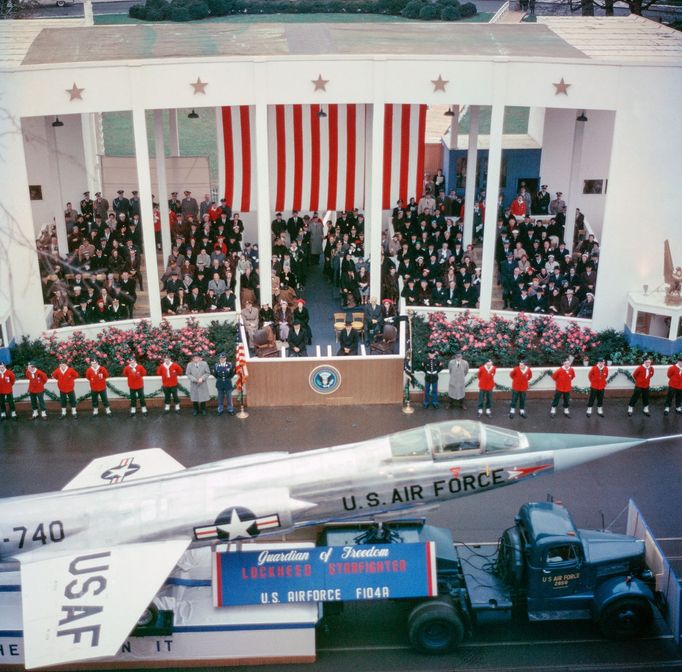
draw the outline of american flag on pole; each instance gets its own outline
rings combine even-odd
[[[322,106],[316,105],[273,105],[268,109],[268,136],[270,152],[270,184],[274,199],[274,210],[347,210],[364,207],[366,128],[366,106],[362,104],[331,104]],[[320,116],[321,109],[327,116]]]
[[[242,330],[240,325],[237,329],[237,341],[235,353],[236,366],[235,367],[235,373],[237,377],[236,386],[239,391],[243,391],[248,378],[248,369],[246,359],[246,352],[244,342],[242,341],[241,334]]]
[[[383,176],[383,194],[382,203],[383,209],[391,209],[399,198],[406,203],[410,197],[421,198],[423,190],[424,164],[425,152],[426,105],[394,104],[385,104]]]

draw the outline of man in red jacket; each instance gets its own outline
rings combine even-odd
[[[96,359],[92,359],[90,365],[86,371],[85,376],[88,380],[90,384],[91,396],[93,411],[93,416],[99,415],[98,403],[100,398],[104,407],[106,415],[111,415],[111,410],[107,394],[106,381],[109,377],[109,373],[107,369],[99,364]]]
[[[163,361],[157,369],[156,375],[161,377],[164,396],[164,413],[169,413],[170,409],[171,397],[175,405],[175,412],[180,413],[180,404],[178,396],[178,376],[184,373],[182,368],[176,363],[171,360],[170,356],[166,355]]]
[[[40,416],[43,420],[47,420],[47,416],[44,398],[45,385],[48,380],[47,374],[41,370],[37,368],[33,362],[29,362],[24,376],[28,379],[28,390],[32,408],[32,418],[36,419]]]
[[[654,370],[650,359],[646,359],[643,364],[636,367],[632,374],[635,382],[635,387],[632,395],[629,401],[627,412],[628,416],[632,416],[635,405],[641,396],[643,407],[643,414],[650,418],[649,405],[649,395],[650,381],[654,374]]]
[[[509,415],[510,419],[514,419],[517,403],[519,407],[519,413],[522,418],[526,418],[525,406],[526,396],[532,374],[531,368],[527,366],[524,359],[519,359],[518,365],[511,370],[510,375],[512,382],[512,395]]]
[[[488,359],[483,366],[480,367],[477,374],[478,378],[479,391],[477,413],[480,418],[483,414],[484,408],[487,416],[491,416],[492,400],[492,392],[494,388],[494,379],[496,372],[496,368],[493,364],[492,360]]]
[[[126,376],[130,392],[130,404],[131,402],[130,415],[136,415],[136,399],[139,399],[141,411],[143,415],[147,414],[146,403],[144,393],[144,377],[147,372],[143,366],[136,362],[135,357],[131,357],[128,364],[123,371],[123,375]]]
[[[5,420],[8,416],[8,412],[11,418],[16,421],[17,417],[13,393],[13,388],[15,381],[15,374],[6,366],[4,362],[0,362],[0,419]]]
[[[608,373],[608,368],[605,364],[604,357],[599,357],[596,365],[592,366],[588,374],[588,378],[590,383],[590,391],[587,406],[586,414],[589,418],[592,413],[592,407],[596,401],[597,407],[597,413],[600,417],[604,417],[603,408],[604,391],[607,383]]]
[[[664,412],[664,417],[669,415],[671,403],[674,397],[676,414],[682,414],[682,356],[678,356],[676,363],[668,367],[667,376],[669,380]]]
[[[78,377],[77,371],[63,360],[61,360],[57,368],[52,373],[52,378],[56,380],[59,393],[60,393],[61,419],[65,418],[67,414],[67,400],[71,407],[71,413],[74,418],[77,418],[76,402],[76,398],[74,390],[75,385],[75,381]]]
[[[575,377],[575,372],[571,365],[571,359],[567,358],[563,363],[561,367],[552,374],[552,377],[555,382],[555,391],[549,416],[554,417],[560,400],[563,400],[563,412],[566,417],[570,417],[570,395],[572,387],[572,382]]]

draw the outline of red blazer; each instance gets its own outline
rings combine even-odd
[[[109,372],[105,367],[99,366],[97,371],[94,370],[91,365],[86,371],[85,376],[88,380],[90,384],[91,391],[96,392],[103,392],[106,388],[106,380],[109,376]]]
[[[494,366],[488,371],[485,366],[481,366],[478,371],[479,390],[484,391],[492,391],[494,388],[494,379],[496,372],[496,367]]]
[[[526,367],[525,372],[522,372],[520,367],[516,366],[511,370],[510,375],[512,379],[512,390],[518,392],[526,392],[529,386],[529,382],[532,376],[532,372],[530,367]]]
[[[604,366],[600,371],[599,366],[595,365],[591,367],[588,376],[591,387],[596,390],[604,390],[606,386],[608,374],[608,367]]]
[[[682,389],[682,369],[675,364],[669,367],[667,373],[668,378],[669,382],[669,386],[673,389]]]
[[[178,375],[183,375],[183,370],[177,363],[173,362],[167,368],[162,362],[157,369],[156,375],[161,376],[162,380],[162,387],[177,387],[178,383]]]
[[[653,366],[649,367],[648,372],[642,364],[634,370],[633,375],[636,387],[644,389],[648,389],[650,386],[650,381],[654,374],[654,370]]]
[[[10,369],[6,368],[4,372],[0,376],[0,394],[12,394],[12,389],[15,382],[15,375]]]
[[[46,373],[36,368],[32,374],[28,368],[25,373],[25,376],[29,381],[28,389],[29,393],[38,394],[44,392],[45,387],[48,377]]]
[[[551,375],[555,382],[555,387],[557,392],[566,393],[571,391],[572,385],[572,381],[575,377],[575,370],[571,367],[567,370],[562,366]]]
[[[134,370],[131,366],[126,366],[123,371],[123,375],[127,377],[128,386],[130,390],[135,390],[142,389],[144,385],[144,381],[143,379],[147,372],[143,366],[139,364],[137,364]]]
[[[64,393],[69,393],[74,391],[75,380],[79,377],[77,371],[71,367],[67,367],[63,373],[59,366],[53,371],[52,376],[57,382],[58,390]]]

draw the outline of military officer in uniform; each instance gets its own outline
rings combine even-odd
[[[81,213],[88,222],[92,222],[94,217],[93,202],[90,198],[89,190],[83,193],[84,198],[80,202],[80,209]]]
[[[433,408],[439,408],[438,397],[438,384],[439,374],[443,367],[434,350],[427,351],[427,358],[424,363],[425,381],[425,388],[424,393],[423,408],[427,409],[430,403]]]
[[[234,366],[228,359],[225,352],[219,354],[219,361],[215,364],[213,373],[216,379],[217,400],[218,402],[217,414],[221,416],[225,407],[229,415],[234,415],[234,409],[232,399],[232,392],[233,390],[232,379],[234,375]]]
[[[124,213],[126,220],[129,216],[130,212],[130,203],[128,199],[124,197],[124,190],[120,189],[117,192],[117,197],[113,199],[112,204],[113,209],[116,215],[117,220],[120,219],[119,215]]]
[[[175,191],[171,193],[171,197],[168,201],[168,205],[169,211],[174,213],[176,216],[182,212],[182,208],[181,201],[177,197],[179,192]]]

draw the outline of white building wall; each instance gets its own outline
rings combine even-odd
[[[608,197],[605,202],[601,261],[599,271],[593,325],[598,329],[609,327],[622,328],[625,320],[628,291],[640,289],[643,283],[654,289],[663,284],[663,258],[664,240],[669,239],[674,263],[682,265],[682,226],[680,222],[680,176],[682,172],[682,133],[678,113],[682,106],[682,70],[678,68],[623,68],[618,110],[616,114],[609,177]]]
[[[545,121],[542,142],[542,149],[540,169],[541,184],[547,184],[553,200],[556,192],[561,191],[566,201],[570,186],[571,159],[574,136],[576,112],[572,109],[547,108],[545,112]]]
[[[83,150],[83,143],[80,114],[59,117],[65,126],[53,129],[56,143],[56,151],[52,151],[46,124],[49,128],[53,118],[29,117],[22,119],[21,124],[24,137],[24,149],[26,157],[29,185],[38,185],[42,187],[43,199],[31,201],[34,229],[37,236],[44,224],[56,221],[62,224],[64,207],[67,201],[71,201],[73,206],[77,211],[83,193],[88,187]],[[59,181],[51,179],[51,159],[59,174]],[[52,152],[52,159],[48,153]]]

